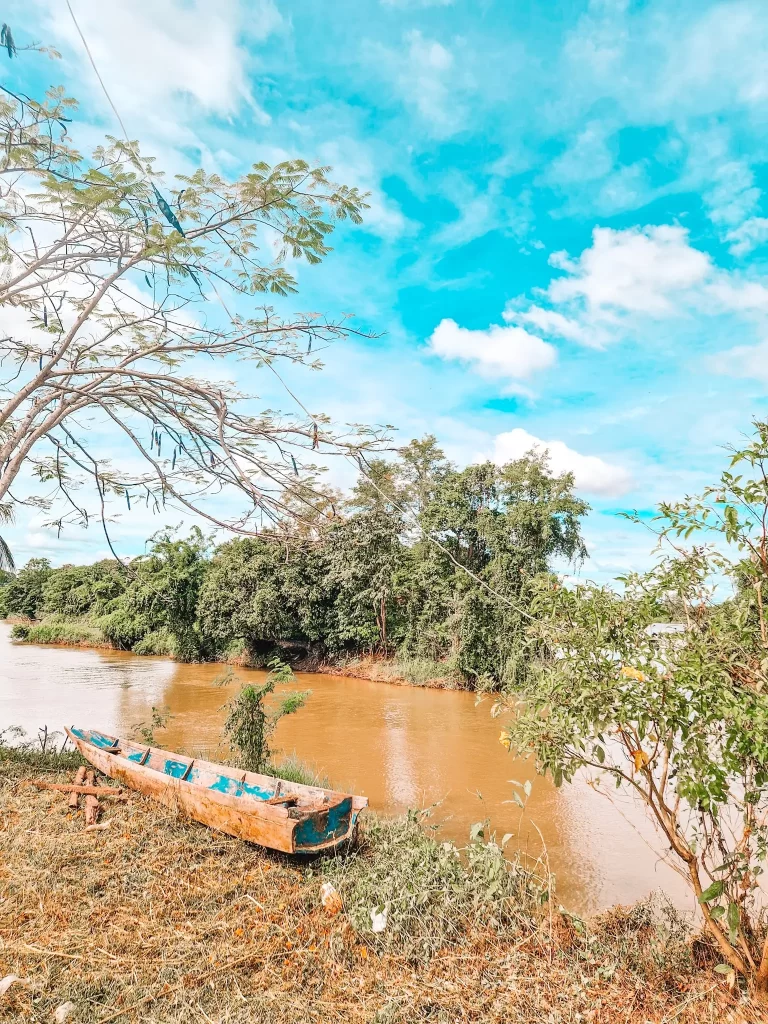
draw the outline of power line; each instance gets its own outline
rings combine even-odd
[[[131,142],[124,124],[120,115],[108,91],[99,71],[87,42],[74,13],[69,0],[66,0],[67,6],[73,22],[82,42],[92,67],[100,84],[106,98],[120,126],[128,146],[132,149]]]

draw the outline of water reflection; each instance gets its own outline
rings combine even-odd
[[[621,795],[618,816],[606,798],[582,783],[559,790],[535,775],[532,763],[511,758],[498,742],[499,724],[490,718],[487,705],[476,707],[472,694],[402,687],[338,677],[304,675],[298,685],[312,691],[304,710],[280,723],[275,741],[283,756],[294,753],[334,784],[367,795],[374,809],[398,814],[410,807],[435,805],[431,821],[441,826],[439,834],[464,843],[472,823],[488,818],[498,835],[514,833],[510,845],[539,857],[543,839],[550,866],[556,875],[560,902],[584,914],[617,902],[630,902],[662,886],[680,907],[689,907],[683,883],[658,857],[659,842],[641,810],[628,795]],[[237,685],[220,688],[213,685],[222,668],[216,665],[179,665],[166,660],[106,652],[12,645],[8,640],[9,628],[1,625],[0,638],[0,728],[17,723],[32,732],[44,724],[56,728],[75,723],[121,733],[150,718],[152,706],[168,705],[174,717],[158,738],[168,748],[215,757],[225,752],[222,743],[223,706]],[[512,801],[511,779],[534,784],[525,816]],[[237,671],[240,678],[261,682],[264,673]]]

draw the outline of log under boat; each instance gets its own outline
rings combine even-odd
[[[104,774],[169,806],[177,808],[199,822],[241,839],[287,853],[309,854],[334,848],[354,837],[360,812],[368,803],[367,798],[281,780],[271,776],[248,772],[140,744],[96,731],[72,727],[65,731],[83,756]]]

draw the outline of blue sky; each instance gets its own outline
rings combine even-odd
[[[71,0],[79,21],[127,128],[169,173],[200,165],[234,175],[256,161],[298,156],[333,167],[335,179],[371,190],[370,208],[363,228],[341,227],[333,237],[334,251],[322,268],[299,267],[295,308],[355,312],[358,323],[381,337],[347,342],[327,351],[322,375],[297,370],[290,382],[307,404],[343,420],[393,423],[403,441],[431,430],[456,462],[517,456],[537,442],[548,444],[555,469],[570,469],[593,510],[585,529],[591,555],[583,573],[602,579],[646,563],[652,538],[615,515],[697,490],[719,473],[725,444],[737,441],[765,411],[768,380],[768,65],[768,8],[764,3],[466,0],[217,0]],[[61,50],[61,62],[30,54],[2,67],[6,81],[31,93],[60,81],[83,103],[76,135],[83,148],[118,129],[88,65],[65,6],[55,0],[25,0],[3,8],[20,44],[32,36]],[[77,532],[60,542],[23,516],[8,535],[21,559],[38,552],[59,561],[103,556],[103,538]],[[123,518],[114,528],[124,553],[132,553],[161,521]],[[246,382],[266,400],[289,404],[263,381]]]

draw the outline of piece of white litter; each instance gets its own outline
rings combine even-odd
[[[63,1024],[63,1023],[75,1009],[75,1003],[68,1001],[59,1006],[54,1013],[54,1018],[57,1024]]]
[[[387,909],[386,907],[381,910],[378,907],[370,911],[370,913],[372,924],[372,931],[377,934],[385,931],[387,924]]]
[[[0,979],[0,996],[2,996],[6,993],[13,983],[22,980],[16,974],[10,974]]]
[[[104,822],[90,825],[86,826],[84,831],[87,833],[99,831],[104,831],[110,828],[111,819]]]

